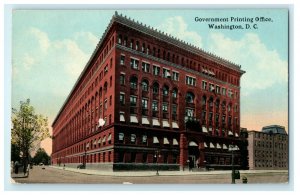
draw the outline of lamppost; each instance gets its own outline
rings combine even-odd
[[[161,157],[159,149],[158,148],[155,152],[154,158],[155,156],[156,160],[156,169],[157,167],[156,173],[157,177],[159,175],[158,170],[158,159]]]
[[[234,151],[235,151],[239,150],[238,146],[234,145],[229,145],[229,151],[233,152],[232,153],[232,172],[231,176],[232,180],[232,184],[235,184],[235,176],[234,161]]]

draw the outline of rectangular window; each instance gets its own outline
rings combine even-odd
[[[144,109],[148,109],[148,100],[143,98],[142,101],[142,108]]]
[[[135,134],[131,134],[131,139],[130,137],[131,143],[135,143],[136,141],[136,135]]]
[[[125,85],[125,74],[121,74],[120,77],[120,83],[121,85]]]
[[[110,96],[109,103],[110,107],[112,104],[112,96]]]
[[[172,114],[175,114],[176,116],[177,112],[177,106],[178,105],[174,104],[172,106]]]
[[[158,102],[157,101],[153,101],[152,104],[152,109],[153,111],[157,111],[158,109]]]
[[[207,82],[206,81],[202,81],[202,88],[203,90],[207,90]]]
[[[222,88],[222,95],[226,96],[226,88]]]
[[[125,65],[125,56],[123,55],[121,55],[120,60],[120,65]]]
[[[220,88],[217,84],[216,89],[216,93],[219,94],[220,94],[221,90],[220,92]]]
[[[145,72],[149,73],[150,71],[150,64],[148,63],[142,62],[142,70]]]
[[[138,70],[139,68],[138,64],[139,66],[139,61],[135,59],[134,60],[132,57],[130,62],[131,68]]]
[[[153,74],[157,76],[160,74],[160,67],[153,65]]]
[[[130,96],[130,102],[131,106],[136,106],[137,101],[137,97],[135,96]]]
[[[104,104],[104,109],[107,110],[107,99],[105,99]]]
[[[125,94],[120,94],[120,103],[121,105],[125,105]]]
[[[192,77],[188,76],[186,76],[186,83],[187,85],[196,86],[196,79]]]
[[[108,65],[106,65],[104,69],[104,74],[105,76],[108,71]]]
[[[163,68],[163,75],[161,75],[165,78],[171,78],[170,70]]]
[[[172,80],[177,81],[179,81],[179,73],[177,72],[172,72]]]
[[[233,98],[233,93],[231,89],[228,89],[228,97]]]
[[[163,112],[168,112],[168,104],[164,103],[163,102],[162,107]]]
[[[210,82],[209,87],[209,91],[212,92],[215,90],[214,84],[211,84]]]
[[[145,144],[147,143],[147,135],[143,135],[142,138],[142,143]]]

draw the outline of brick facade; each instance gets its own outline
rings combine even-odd
[[[67,166],[75,166],[86,162],[87,168],[108,169],[156,169],[157,165],[162,169],[171,170],[179,170],[188,165],[188,160],[193,162],[191,166],[209,167],[221,169],[229,168],[231,164],[231,154],[228,150],[229,145],[241,145],[240,130],[240,77],[244,72],[236,65],[165,34],[115,13],[108,27],[53,123],[53,145],[52,164],[59,164],[63,163]],[[104,126],[99,127],[99,118],[106,121]],[[237,154],[236,163],[239,164],[239,155]]]

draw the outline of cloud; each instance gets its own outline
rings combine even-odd
[[[29,33],[35,37],[36,37],[36,41],[38,41],[39,46],[39,50],[40,48],[42,52],[47,52],[48,49],[50,45],[50,42],[48,36],[45,32],[42,31],[37,28],[32,27],[29,29]]]
[[[211,33],[209,39],[209,50],[214,53],[224,58],[234,62],[241,65],[243,70],[247,72],[242,77],[242,87],[244,92],[249,93],[252,91],[260,89],[265,89],[279,83],[287,83],[288,79],[288,64],[287,60],[281,59],[277,51],[268,49],[265,45],[260,39],[258,35],[253,33],[248,33],[243,36],[240,40],[234,40],[224,36],[224,34],[220,33]]]
[[[161,30],[166,33],[170,34],[180,39],[190,43],[198,47],[202,47],[202,38],[197,32],[188,30],[188,26],[184,20],[181,16],[174,16],[176,17],[171,17],[164,20],[157,28]]]

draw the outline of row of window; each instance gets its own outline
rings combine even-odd
[[[144,43],[140,44],[140,43],[137,39],[135,42],[132,38],[129,43],[126,36],[123,39],[122,34],[118,35],[118,39],[117,43],[126,47],[139,51],[148,55],[151,55],[158,58],[162,58],[162,59],[173,63],[180,64],[184,67],[186,67],[210,76],[215,77],[226,82],[229,82],[236,85],[239,85],[239,79],[235,77],[228,75],[227,74],[220,71],[209,68],[208,67],[203,65],[201,67],[200,63],[196,64],[196,61],[190,60],[189,59],[182,56],[180,61],[179,56],[174,53],[172,54],[168,51],[163,50],[161,54],[161,52],[160,48],[153,47],[149,44]],[[124,64],[125,59],[125,55],[124,57],[123,62]]]

